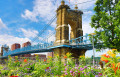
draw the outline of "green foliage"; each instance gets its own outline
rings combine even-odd
[[[118,0],[97,0],[95,4],[96,6],[94,8],[95,13],[91,18],[91,27],[95,28],[96,29],[95,31],[96,35],[94,35],[95,44],[99,43],[103,43],[103,45],[99,44],[98,47],[98,49],[104,48],[108,48],[112,49],[114,48],[119,50],[120,52],[120,43],[119,45],[120,41],[120,1]]]
[[[30,77],[80,77],[78,76],[83,77],[95,77],[95,75],[97,75],[101,72],[103,72],[99,69],[95,69],[90,66],[91,65],[86,64],[85,60],[86,61],[90,60],[89,59],[84,57],[83,55],[82,58],[79,58],[79,61],[82,61],[82,64],[77,65],[74,58],[73,60],[70,53],[67,53],[66,56],[68,57],[62,58],[58,56],[54,57],[55,58],[49,57],[49,58],[45,60],[41,59],[40,61],[38,57],[37,56],[35,61],[34,61],[27,59],[27,61],[24,61],[24,59],[20,61],[18,59],[16,56],[14,60],[10,55],[9,58],[6,65],[5,64],[4,69],[1,64],[0,67],[0,71],[1,69],[0,74],[1,72],[0,76],[3,77],[8,76],[6,77],[13,76]],[[16,65],[18,64],[15,64],[19,62],[20,64],[21,65]]]

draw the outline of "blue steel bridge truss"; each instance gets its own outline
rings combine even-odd
[[[48,52],[52,52],[53,49],[57,48],[61,48],[65,47],[75,49],[82,49],[91,50],[92,49],[92,45],[89,38],[88,34],[86,34],[86,35],[78,37],[78,38],[73,39],[69,40],[69,44],[65,45],[64,44],[56,45],[55,46],[54,42],[47,43],[41,44],[38,43],[37,45],[33,45],[21,48],[16,49],[12,51],[9,49],[8,50],[7,52],[4,48],[3,51],[3,56],[1,57],[0,58],[8,57],[9,55],[13,56],[25,54],[35,53]]]

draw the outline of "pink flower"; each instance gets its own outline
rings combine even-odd
[[[99,73],[99,76],[102,76],[102,73]]]
[[[67,73],[64,74],[67,75]]]
[[[66,64],[63,65],[66,66]]]
[[[71,71],[70,69],[70,73],[73,73],[72,69]]]
[[[68,68],[65,68],[65,72],[67,69]]]

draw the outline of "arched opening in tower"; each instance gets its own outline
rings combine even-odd
[[[71,27],[68,23],[69,31],[69,41],[71,38],[70,39],[71,36]]]

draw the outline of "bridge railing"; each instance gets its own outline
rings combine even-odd
[[[17,53],[22,52],[33,50],[36,50],[45,49],[51,46],[54,46],[54,43],[52,42],[50,43],[46,43],[40,44],[38,43],[37,45],[33,45],[21,48],[16,49],[12,51],[9,49],[7,52],[4,48],[3,55],[4,56],[6,56]],[[84,45],[91,44],[91,42],[90,42],[88,34],[86,34],[86,35],[78,37],[78,38],[73,39],[69,40],[69,45]]]
[[[17,53],[22,52],[33,50],[45,49],[50,46],[53,46],[53,42],[49,43],[39,44],[39,43],[36,45],[29,46],[21,48],[16,49],[12,51],[9,49],[7,52],[4,48],[3,51],[3,56],[6,56]]]
[[[86,34],[86,35],[78,37],[79,38],[72,39],[69,41],[70,45],[82,45],[87,44],[91,44],[88,34]]]

